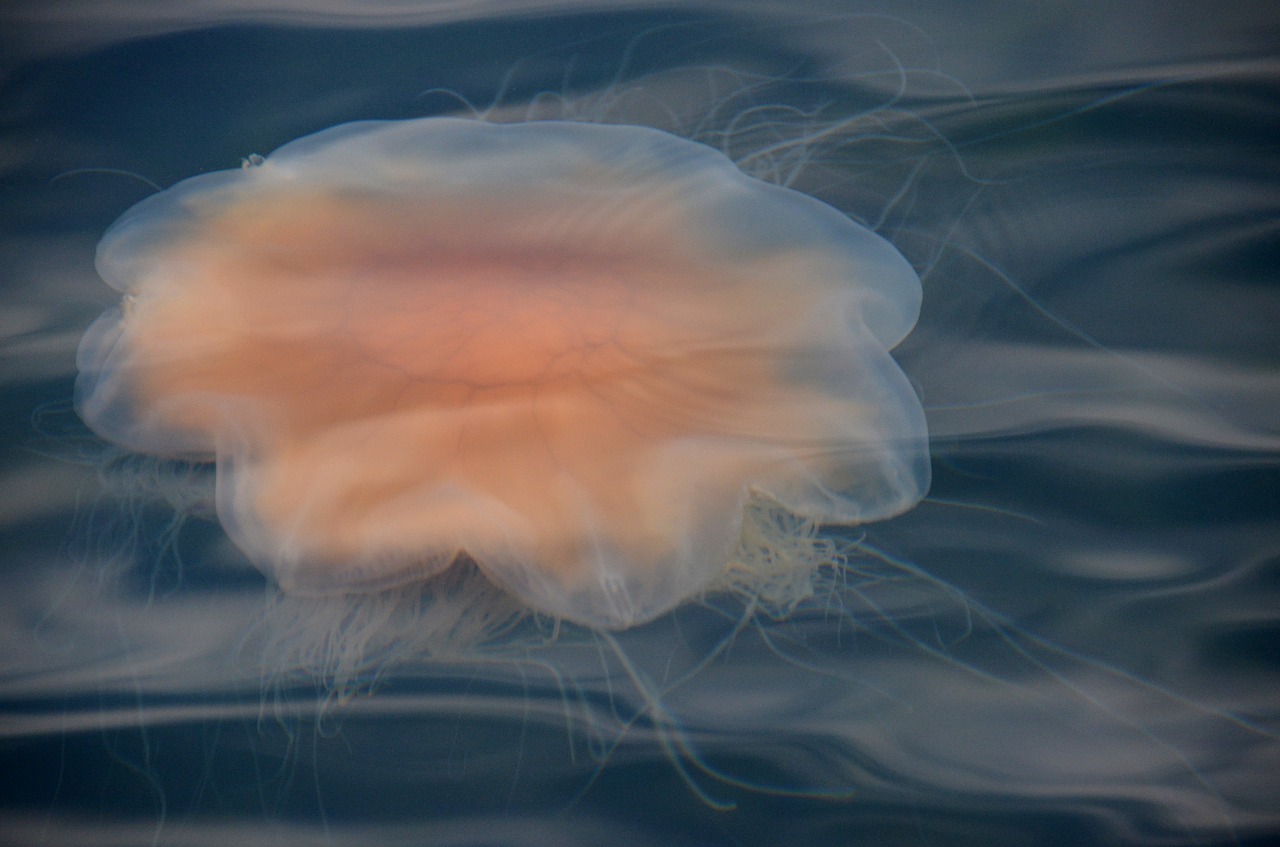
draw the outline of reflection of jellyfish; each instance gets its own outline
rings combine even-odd
[[[191,179],[142,203],[117,222],[98,249],[98,269],[126,298],[87,333],[80,351],[79,409],[93,428],[118,443],[151,455],[217,457],[217,513],[236,544],[290,594],[376,592],[432,578],[463,557],[534,610],[590,626],[618,628],[645,622],[710,589],[734,588],[784,606],[804,596],[824,547],[799,543],[811,522],[859,523],[903,512],[924,495],[929,473],[921,404],[888,352],[917,319],[921,291],[915,272],[887,242],[817,200],[746,176],[718,151],[653,129],[552,121],[511,124],[436,118],[347,124],[294,142],[255,166]]]

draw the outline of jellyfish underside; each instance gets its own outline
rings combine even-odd
[[[652,129],[549,121],[505,125],[431,117],[417,121],[349,123],[288,144],[254,167],[196,177],[144,201],[115,223],[98,248],[98,271],[124,295],[121,307],[101,317],[82,340],[77,400],[81,415],[100,435],[141,453],[217,460],[217,512],[232,541],[287,592],[310,594],[381,590],[432,577],[463,556],[533,609],[590,626],[621,628],[648,620],[713,586],[729,564],[751,573],[741,553],[744,508],[761,499],[804,521],[854,523],[887,517],[915,505],[929,484],[924,422],[919,401],[888,352],[914,324],[921,298],[918,277],[890,244],[813,198],[749,178],[711,148]]]

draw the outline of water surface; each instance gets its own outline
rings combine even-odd
[[[1265,844],[1280,834],[1280,762],[1277,316],[1280,85],[1276,15],[1263,3],[1210,13],[1199,3],[1014,4],[798,3],[507,3],[488,4],[223,4],[51,3],[6,6],[2,30],[3,193],[0,197],[0,464],[3,592],[0,608],[0,840],[6,843],[595,844]],[[114,452],[81,426],[70,406],[76,342],[90,321],[117,298],[93,273],[93,245],[118,214],[159,188],[345,121],[463,112],[504,120],[549,116],[653,125],[721,147],[750,172],[820,197],[893,241],[925,279],[924,315],[896,356],[925,400],[935,478],[929,499],[902,518],[832,535],[848,552],[814,598],[780,620],[746,616],[738,598],[712,598],[615,638],[535,622],[487,649],[426,658],[403,638],[347,698],[292,608],[233,549],[204,509],[208,469],[163,465]]]

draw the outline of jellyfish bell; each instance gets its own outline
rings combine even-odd
[[[711,147],[650,128],[551,120],[506,124],[453,118],[348,123],[292,142],[248,167],[191,178],[142,202],[113,225],[98,247],[97,269],[125,297],[87,331],[80,348],[76,407],[91,429],[141,454],[215,461],[217,514],[233,543],[289,595],[379,593],[425,582],[466,561],[531,610],[592,627],[617,630],[648,621],[708,591],[731,584],[749,591],[814,568],[814,556],[776,555],[799,525],[863,523],[906,511],[924,495],[930,478],[922,405],[889,352],[914,326],[922,294],[917,274],[888,242],[817,199],[749,177]]]

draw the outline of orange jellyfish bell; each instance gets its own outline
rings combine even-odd
[[[349,123],[289,143],[255,166],[191,178],[138,204],[113,225],[98,247],[98,271],[124,295],[122,306],[100,317],[81,342],[76,402],[84,421],[106,438],[146,454],[216,460],[218,515],[235,544],[288,593],[377,591],[432,577],[463,557],[533,609],[591,626],[618,628],[649,620],[712,587],[735,555],[749,498],[764,498],[807,521],[848,524],[888,517],[914,506],[929,485],[925,424],[920,402],[888,351],[911,329],[922,291],[914,270],[887,241],[814,198],[748,177],[717,150],[649,128],[550,121],[510,124],[432,117],[414,121]]]

